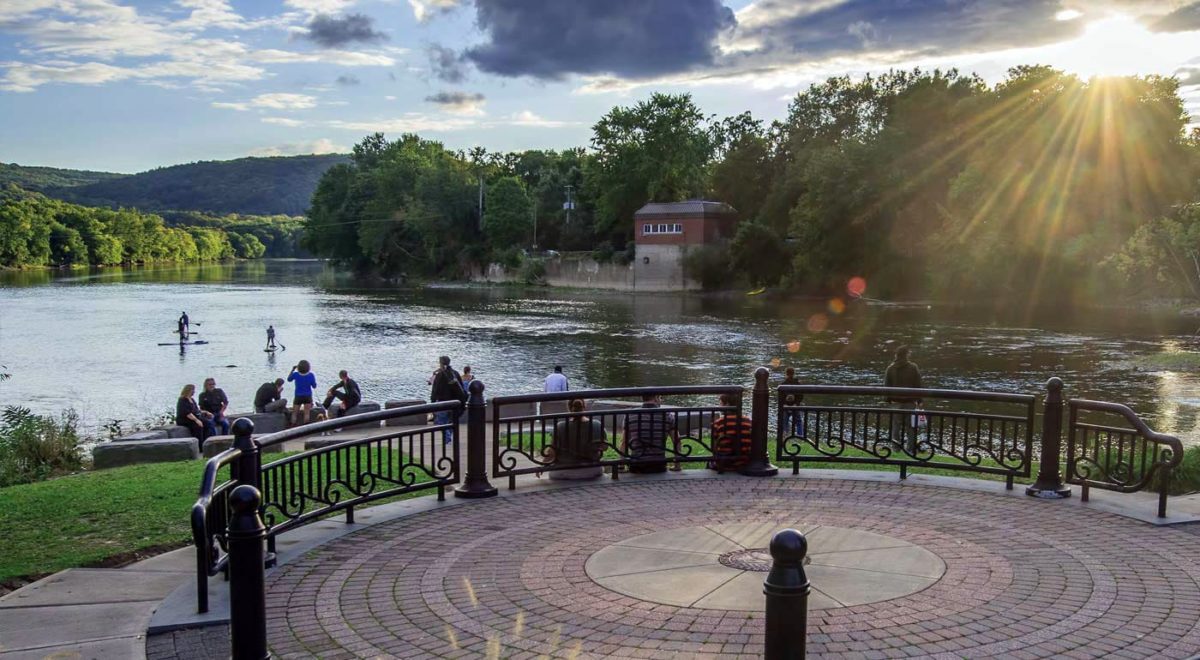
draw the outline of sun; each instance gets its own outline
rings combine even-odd
[[[1054,49],[1059,52],[1061,65],[1067,70],[1085,77],[1100,76],[1116,76],[1160,73],[1169,75],[1179,61],[1195,48],[1190,38],[1182,40],[1171,34],[1153,33],[1139,21],[1127,15],[1117,14],[1090,22],[1084,28],[1082,35],[1073,40],[1056,45]]]

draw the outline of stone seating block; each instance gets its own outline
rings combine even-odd
[[[155,427],[150,430],[164,430],[167,434],[167,438],[175,439],[184,438],[192,438],[190,430],[186,427],[178,425],[165,425],[163,426]]]
[[[210,458],[231,447],[234,439],[234,435],[218,435],[209,437],[204,441],[203,450],[203,457]],[[282,443],[261,448],[263,453],[282,453],[284,449]],[[255,439],[261,437],[260,434],[256,434],[251,437]]]
[[[190,436],[186,438],[175,438],[122,441],[115,441],[97,445],[93,450],[93,464],[96,469],[102,469],[136,464],[194,460],[200,458],[200,449],[196,440]]]
[[[525,403],[510,404],[502,406],[500,413],[501,418],[509,417],[530,416],[537,414],[537,402],[531,402]],[[488,401],[486,411],[486,421],[492,422],[494,406]]]
[[[115,441],[130,441],[151,440],[168,439],[168,431],[165,429],[149,429],[131,433],[115,439]]]
[[[385,426],[391,427],[406,426],[423,426],[428,424],[427,414],[415,414],[389,419],[385,421]],[[392,409],[419,405],[423,405],[426,401],[419,399],[404,399],[402,400],[389,400],[385,402],[385,409]]]
[[[558,414],[567,413],[569,400],[563,400],[561,401],[554,401],[542,402],[540,405],[540,414]]]
[[[274,433],[286,430],[289,419],[284,413],[277,412],[265,413],[233,413],[226,416],[232,425],[237,419],[244,418],[249,419],[254,425],[254,436]]]
[[[379,403],[370,401],[363,401],[350,409],[341,417],[343,419],[348,416],[370,412],[376,412],[382,409]],[[378,429],[382,426],[379,421],[365,423],[348,425],[341,428],[344,430],[355,429]],[[335,402],[335,407],[331,408],[328,412],[329,419],[334,419],[336,404]]]

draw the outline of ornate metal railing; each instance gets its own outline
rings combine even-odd
[[[776,438],[776,461],[791,462],[795,474],[801,462],[830,462],[898,465],[904,479],[910,467],[932,467],[1003,475],[1010,490],[1016,477],[1030,477],[1036,398],[1032,395],[948,390],[871,387],[785,385],[779,387]]]
[[[1087,501],[1091,487],[1126,493],[1157,488],[1159,494],[1158,515],[1165,518],[1172,471],[1183,460],[1182,442],[1176,437],[1154,432],[1127,405],[1078,399],[1068,401],[1069,413],[1067,449],[1066,482],[1082,486],[1081,499]],[[1082,421],[1084,415],[1090,421]]]
[[[445,488],[460,481],[460,437],[457,419],[463,405],[453,401],[372,412],[326,421],[252,439],[253,425],[245,419],[234,421],[235,446],[207,461],[198,499],[192,510],[193,540],[197,550],[198,606],[201,612],[207,611],[207,579],[226,569],[228,544],[226,529],[230,514],[228,495],[237,485],[248,484],[260,490],[262,498],[259,511],[267,526],[268,552],[275,552],[275,537],[291,529],[336,513],[345,513],[346,521],[352,524],[355,506],[416,491],[436,489],[439,499],[444,499]],[[380,423],[393,418],[441,412],[452,412],[452,422],[414,427],[380,427],[364,437],[350,438],[261,465],[260,452],[266,447],[320,436],[346,428]],[[229,465],[229,479],[220,483],[220,471]]]
[[[610,468],[613,480],[618,478],[621,465],[633,470],[649,467],[713,461],[718,450],[710,429],[713,421],[727,415],[742,415],[742,386],[688,386],[609,389],[496,397],[491,400],[492,452],[492,477],[509,479],[509,489],[514,489],[517,475],[567,470]],[[737,448],[750,439],[733,430],[728,437],[718,438],[723,447]],[[586,409],[581,413],[568,412],[569,400],[583,400]],[[663,402],[660,407],[644,407],[644,398],[660,396]],[[730,404],[721,404],[721,396],[729,397]],[[688,403],[703,398],[710,400],[705,403]]]

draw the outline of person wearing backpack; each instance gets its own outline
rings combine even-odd
[[[460,374],[451,367],[451,362],[449,356],[440,356],[439,361],[439,369],[434,372],[432,379],[431,402],[456,401],[464,404],[467,399],[467,391]],[[457,423],[458,411],[440,411],[435,414],[434,423],[438,425]],[[444,444],[450,444],[453,437],[452,429],[447,428],[443,430]]]

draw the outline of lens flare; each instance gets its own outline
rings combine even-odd
[[[828,327],[828,317],[822,313],[818,313],[813,315],[808,319],[807,328],[810,332],[822,332]]]
[[[801,348],[801,343],[798,339],[787,343],[787,350],[791,353],[798,353]]]
[[[867,283],[865,279],[856,275],[847,282],[847,292],[854,297],[861,297],[865,292],[867,287]]]
[[[829,301],[827,308],[832,315],[840,315],[846,310],[846,303],[840,298],[834,298]]]
[[[780,358],[776,357],[770,361],[770,366],[773,368],[777,368],[781,366],[782,362]]]

